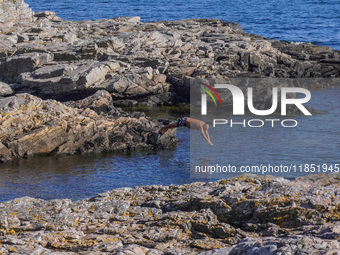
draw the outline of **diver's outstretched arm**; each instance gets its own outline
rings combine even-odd
[[[160,130],[160,133],[163,134],[169,129],[172,128],[177,128],[177,123],[172,123],[165,126],[162,126]]]

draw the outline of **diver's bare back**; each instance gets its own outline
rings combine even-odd
[[[188,118],[187,121],[187,127],[191,129],[200,129],[201,126],[207,123],[204,122],[196,119]]]

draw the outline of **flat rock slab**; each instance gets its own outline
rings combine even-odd
[[[124,254],[198,254],[205,255],[238,254],[338,254],[340,247],[339,203],[340,199],[339,173],[324,175],[314,175],[310,177],[300,177],[293,181],[271,176],[244,175],[230,179],[206,183],[199,182],[190,184],[165,186],[159,185],[117,189],[100,194],[92,198],[76,201],[61,199],[47,201],[28,197],[19,198],[0,204],[0,252],[15,251],[22,254],[59,251],[59,252],[101,254],[105,253]],[[316,182],[310,182],[311,179],[320,180]]]

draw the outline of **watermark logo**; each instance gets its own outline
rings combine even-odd
[[[202,115],[206,115],[207,101],[206,94],[203,93],[201,94],[202,98]],[[212,86],[202,83],[202,85],[210,89],[217,97],[219,101],[221,106],[223,106],[222,103],[222,101],[218,93],[217,92]],[[207,93],[212,99],[216,107],[217,105],[216,101],[214,97],[211,93],[211,92],[206,89],[202,88],[200,88],[203,92]],[[205,114],[203,113],[203,109],[205,110]],[[204,107],[203,105],[204,103]]]
[[[308,102],[311,98],[311,94],[309,90],[303,88],[287,87],[285,88],[281,88],[281,115],[284,116],[287,114],[287,105],[291,104],[299,108],[304,115],[313,115],[302,105]],[[233,100],[233,115],[245,115],[245,97],[243,91],[238,87],[234,85],[228,84],[215,84],[215,88],[227,89],[231,92]],[[264,116],[272,114],[276,111],[278,104],[278,88],[274,87],[272,90],[272,105],[270,109],[265,110],[261,110],[255,109],[253,101],[253,88],[249,87],[247,90],[247,103],[249,111],[252,113],[259,116]],[[207,98],[206,94],[201,93],[201,115],[207,115]],[[300,93],[306,96],[303,98],[287,98],[287,93]],[[214,88],[206,84],[202,84],[212,90],[218,98],[222,107],[222,102],[220,97]],[[216,106],[216,101],[210,92],[205,89],[201,88],[201,90],[207,93],[213,100]]]
[[[311,100],[311,92],[305,88],[291,87],[285,87],[279,88],[277,87],[267,88],[271,90],[272,103],[269,109],[257,109],[254,105],[254,95],[252,87],[248,87],[246,91],[246,97],[243,91],[237,86],[230,84],[215,84],[214,87],[201,83],[205,88],[200,88],[203,93],[201,93],[201,115],[207,115],[207,94],[211,97],[216,107],[217,103],[211,91],[217,96],[221,106],[223,106],[221,96],[217,93],[216,89],[226,89],[231,93],[232,99],[232,111],[233,115],[245,115],[245,102],[247,102],[248,110],[253,114],[259,116],[267,116],[276,112],[280,102],[281,116],[287,116],[287,105],[295,105],[304,115],[308,116],[312,115],[308,109],[303,105]],[[258,119],[244,120],[241,122],[236,122],[232,120],[222,119],[213,119],[213,126],[230,123],[231,127],[235,124],[252,127],[261,127],[265,125],[265,123],[270,123],[273,128],[275,122],[280,121],[282,127],[294,127],[298,124],[296,120],[292,119],[287,119],[283,120],[277,119]],[[303,95],[297,98],[291,98],[287,96],[292,94],[298,94]],[[207,87],[210,91],[206,89]]]
[[[281,176],[285,175],[289,178],[306,173],[319,173],[338,170],[338,157],[333,152],[339,140],[339,133],[335,127],[339,120],[339,103],[336,99],[340,92],[340,78],[302,78],[266,77],[259,75],[254,75],[247,77],[246,73],[240,72],[238,77],[219,75],[210,77],[201,75],[193,77],[186,77],[181,80],[179,91],[190,89],[190,119],[195,123],[200,123],[200,129],[193,126],[190,132],[190,178],[205,178],[210,179],[228,178],[246,173]]]

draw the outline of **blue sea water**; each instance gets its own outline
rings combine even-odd
[[[261,0],[214,0],[216,1],[208,0],[203,1],[189,0],[184,1],[178,0],[162,0],[156,1],[146,0],[142,1],[138,0],[79,0],[75,1],[59,0],[52,1],[48,0],[25,0],[34,11],[43,11],[48,10],[56,12],[57,15],[66,20],[91,20],[116,17],[121,16],[140,16],[142,21],[150,21],[173,20],[192,18],[215,18],[227,21],[235,22],[241,24],[244,30],[249,33],[258,34],[268,38],[298,42],[309,42],[319,45],[328,46],[340,50],[340,0],[269,0],[265,1]]]
[[[68,198],[74,200],[82,199],[93,196],[99,193],[121,187],[129,187],[160,184],[164,185],[188,183],[195,180],[189,178],[189,165],[188,161],[190,156],[188,138],[188,133],[182,129],[176,134],[180,140],[179,145],[175,148],[157,151],[139,152],[133,153],[129,155],[125,154],[119,154],[77,155],[61,157],[47,157],[24,159],[1,164],[0,173],[0,202],[7,201],[16,198],[26,196],[45,199]]]
[[[218,125],[210,130],[210,137],[214,144],[213,148],[206,145],[199,132],[190,132],[190,137],[192,177],[228,178],[245,173],[266,174],[291,178],[310,174],[340,172],[340,103],[339,99],[340,87],[312,92],[312,99],[306,104],[318,111],[310,116],[300,114],[289,116],[237,116],[223,116],[230,122],[225,125]],[[229,171],[218,173],[199,173],[198,169],[202,169],[206,166],[218,166],[234,167],[235,172]],[[260,119],[265,123],[262,128],[256,127],[251,128],[248,124],[242,125],[243,121],[247,122],[252,119]],[[287,121],[285,125],[297,127],[283,127],[280,122],[286,119],[292,119],[297,122]],[[266,121],[266,119],[277,119],[273,128],[271,122]],[[255,121],[249,125],[260,126],[259,121]],[[231,118],[235,124],[231,127]],[[195,166],[199,166],[196,172],[195,171]]]

